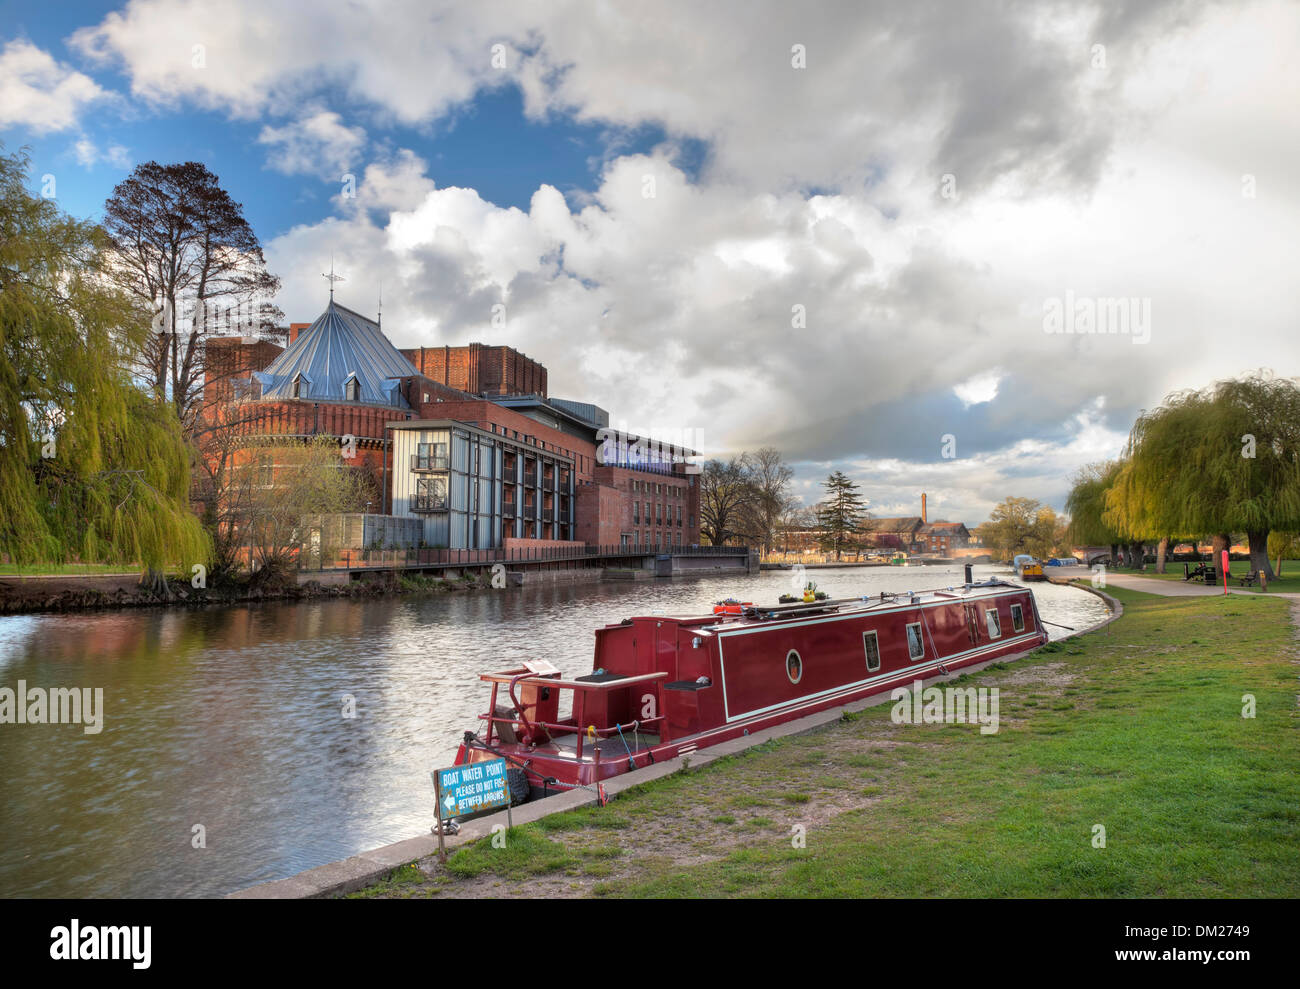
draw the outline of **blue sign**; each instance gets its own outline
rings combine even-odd
[[[439,801],[439,816],[443,819],[466,816],[510,806],[506,759],[499,759],[463,765],[434,771],[433,776]]]

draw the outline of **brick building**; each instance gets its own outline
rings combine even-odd
[[[431,380],[463,392],[487,396],[536,395],[545,398],[547,394],[547,373],[544,367],[510,347],[471,343],[463,346],[424,347],[400,351],[420,373]]]
[[[397,351],[375,322],[332,301],[313,324],[291,324],[286,349],[242,340],[212,341],[221,349],[220,378],[210,371],[210,387],[243,433],[286,442],[324,435],[353,438],[355,462],[374,478],[378,513],[422,518],[426,545],[466,548],[561,542],[668,546],[699,543],[699,480],[684,461],[696,451],[609,440],[608,413],[593,404],[548,397],[546,368],[511,348],[476,344]]]

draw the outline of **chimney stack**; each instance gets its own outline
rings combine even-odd
[[[921,498],[921,520],[923,524],[927,523],[927,497],[925,493],[922,493]]]

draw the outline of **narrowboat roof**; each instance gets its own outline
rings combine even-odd
[[[973,584],[921,591],[885,592],[875,595],[771,606],[746,606],[741,614],[679,615],[638,615],[605,627],[616,628],[634,621],[668,621],[684,625],[696,625],[706,630],[791,618],[799,618],[831,612],[846,615],[958,601],[979,600],[999,596],[1008,592],[1025,593],[1028,588],[997,579]]]

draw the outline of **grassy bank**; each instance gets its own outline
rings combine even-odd
[[[895,725],[886,704],[807,735],[789,738],[629,791],[607,806],[568,813],[512,830],[503,850],[487,840],[456,852],[445,869],[431,859],[401,870],[361,896],[790,896],[1251,897],[1300,895],[1299,731],[1296,686],[1300,663],[1286,602],[1262,597],[1162,598],[1118,589],[1126,614],[1106,632],[1048,646],[1027,659],[964,678],[973,686],[999,687],[1001,726],[997,734],[981,735],[975,725]],[[1256,717],[1242,717],[1244,693],[1255,696]],[[794,847],[795,827],[804,829],[806,848]],[[1105,847],[1095,847],[1096,826],[1105,827]]]
[[[12,564],[0,564],[0,577],[65,576],[84,576],[131,574],[137,574],[141,572],[139,564],[70,563],[66,564],[46,563],[27,566],[20,566]]]

